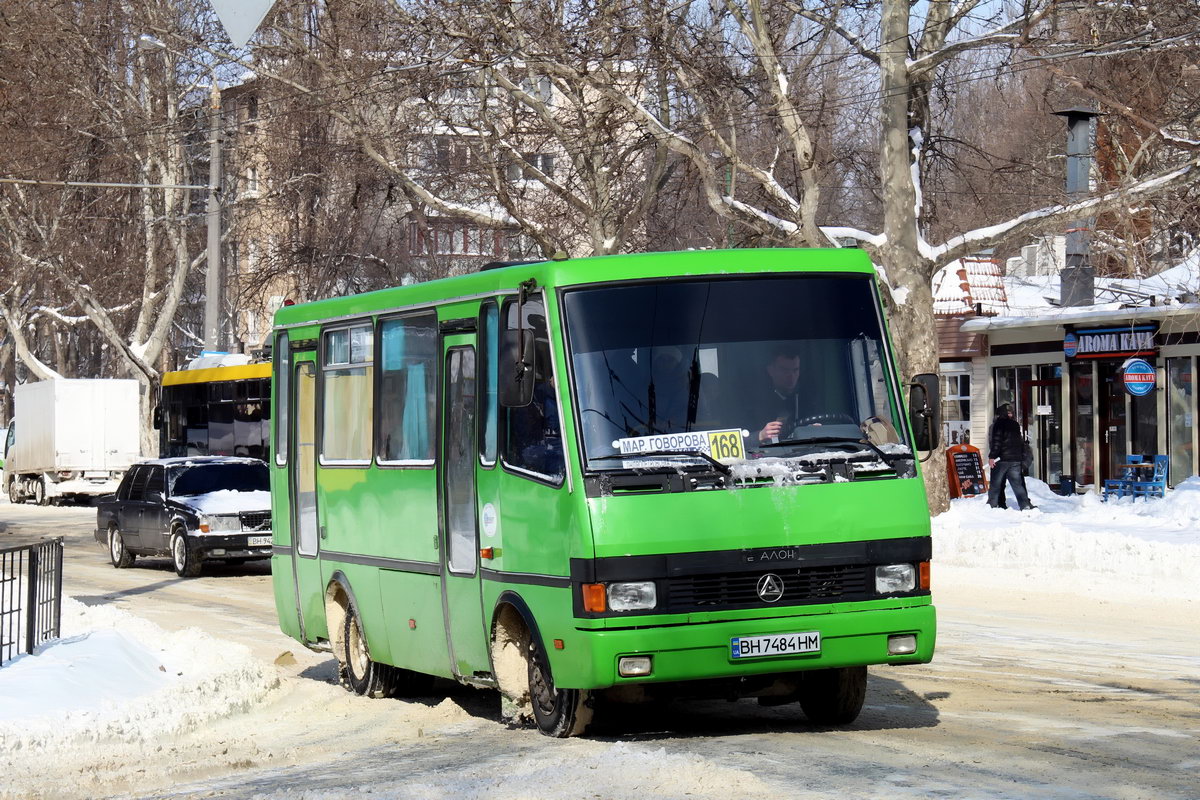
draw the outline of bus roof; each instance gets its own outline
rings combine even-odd
[[[162,386],[213,382],[218,381],[229,381],[262,378],[269,378],[271,374],[271,362],[264,362],[251,364],[201,369],[181,370],[163,373]]]
[[[873,267],[866,252],[857,248],[802,249],[763,248],[753,249],[676,251],[604,256],[516,264],[449,278],[283,307],[274,314],[276,328],[328,319],[375,313],[383,310],[463,299],[517,288],[521,282],[533,276],[541,286],[557,287],[646,278],[793,272],[835,272],[873,274]]]

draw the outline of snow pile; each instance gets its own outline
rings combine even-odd
[[[985,496],[951,501],[951,509],[933,520],[934,563],[994,570],[1017,570],[1043,588],[1114,598],[1150,595],[1168,598],[1193,598],[1200,561],[1200,477],[1183,482],[1164,499],[1115,499],[1105,502],[1093,493],[1062,498],[1037,479],[1027,481],[1034,510],[1023,512],[989,508]],[[1009,508],[1017,508],[1010,494]]]
[[[20,656],[0,670],[0,759],[62,749],[66,745],[144,742],[180,731],[193,729],[214,718],[239,713],[264,700],[280,683],[274,668],[255,659],[244,646],[218,640],[194,628],[169,633],[150,622],[110,606],[86,606],[69,598],[63,600],[62,630],[65,637],[42,646],[32,655]],[[0,761],[0,773],[6,772],[4,761]]]

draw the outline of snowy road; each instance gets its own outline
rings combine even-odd
[[[94,512],[84,509],[0,505],[0,544],[45,533],[66,536],[65,592],[87,604],[114,604],[171,631],[194,625],[217,637],[243,643],[263,662],[279,659],[280,687],[264,701],[166,741],[123,741],[119,730],[46,758],[18,759],[2,790],[70,797],[358,797],[367,792],[386,797],[585,798],[758,797],[1198,798],[1200,789],[1200,605],[1193,600],[1139,599],[1125,592],[1112,602],[1041,591],[1047,587],[1016,572],[935,566],[934,589],[939,612],[939,642],[934,664],[873,671],[866,707],[855,725],[843,730],[813,730],[796,707],[763,708],[748,700],[613,712],[589,738],[559,741],[500,725],[495,694],[455,688],[423,701],[363,700],[330,685],[332,661],[308,652],[277,631],[266,565],[215,569],[192,581],[177,580],[165,559],[115,571],[91,535]]]

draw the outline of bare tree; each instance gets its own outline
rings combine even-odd
[[[137,45],[144,31],[195,31],[205,20],[185,4],[109,3],[70,5],[36,2],[12,10],[5,19],[20,34],[8,39],[19,49],[6,54],[7,74],[31,91],[51,75],[61,79],[61,94],[44,108],[30,107],[25,118],[5,120],[7,131],[29,131],[23,159],[6,158],[5,173],[27,176],[28,184],[9,183],[0,195],[0,209],[13,266],[28,282],[11,292],[14,300],[25,291],[48,292],[89,320],[90,337],[106,345],[114,360],[101,366],[137,379],[142,387],[143,451],[155,451],[149,420],[159,373],[158,364],[168,341],[189,274],[201,259],[193,232],[193,167],[186,148],[195,121],[187,115],[200,83],[208,80],[209,68],[185,53],[146,50]],[[50,377],[24,347],[17,353],[36,375]],[[135,184],[143,188],[110,188],[103,184]],[[49,323],[63,329],[63,318]]]

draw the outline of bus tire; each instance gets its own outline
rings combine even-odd
[[[843,725],[851,723],[857,718],[864,704],[867,684],[867,666],[860,666],[809,671],[803,673],[799,691],[799,703],[808,720],[817,725]]]
[[[108,529],[108,545],[110,560],[114,568],[127,568],[133,564],[135,557],[126,547],[121,533],[116,523],[111,523]]]
[[[583,734],[594,716],[590,691],[577,689],[555,689],[549,664],[542,646],[536,636],[531,636],[527,656],[530,698],[535,724],[542,734],[557,738],[564,738]]]
[[[339,664],[339,680],[344,687],[355,694],[368,697],[386,697],[394,692],[396,681],[396,671],[388,666],[371,660],[355,607],[351,604],[347,606],[344,621],[343,633],[340,650],[335,654]]]

